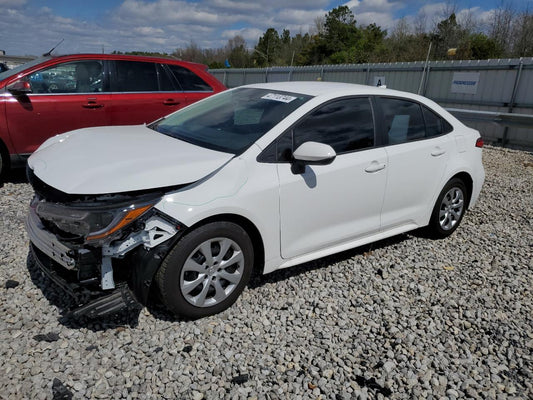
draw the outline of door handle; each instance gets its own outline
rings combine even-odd
[[[431,153],[432,156],[437,157],[442,155],[445,154],[446,151],[443,149],[439,147],[436,147]]]
[[[365,169],[366,172],[371,173],[377,172],[384,169],[386,166],[386,164],[384,163],[379,163],[376,161],[372,161],[372,163],[367,167]]]
[[[89,98],[88,100],[87,98],[87,103],[82,105],[83,108],[87,108],[92,109],[101,108],[105,106],[102,104],[97,103],[97,100],[95,99]]]
[[[173,99],[168,99],[162,102],[164,103],[162,104],[167,105],[179,105],[180,103],[180,102]]]

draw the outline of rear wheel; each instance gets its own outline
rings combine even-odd
[[[218,313],[230,307],[236,300],[248,282],[252,271],[254,255],[252,242],[244,229],[238,225],[230,222],[214,222],[202,226],[185,235],[171,251],[164,261],[156,277],[163,301],[167,308],[175,314],[190,318],[198,318]]]
[[[433,237],[438,238],[444,238],[452,234],[458,227],[464,215],[466,209],[467,199],[467,194],[466,187],[461,179],[457,178],[452,178],[445,186],[440,193],[433,210],[430,222],[427,228],[428,233]]]

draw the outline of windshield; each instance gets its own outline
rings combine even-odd
[[[42,57],[30,61],[18,66],[14,68],[1,73],[0,74],[0,81],[15,75],[25,70],[45,61],[50,59],[52,57]]]
[[[148,127],[159,132],[209,149],[236,154],[242,153],[263,135],[300,106],[309,100],[311,96],[265,89],[247,88],[239,88],[234,90],[224,92],[206,99],[154,123]]]

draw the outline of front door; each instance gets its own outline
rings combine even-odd
[[[290,153],[304,142],[311,141],[329,144],[337,153],[336,159],[329,165],[307,165],[303,173],[296,172],[289,162],[281,162],[278,166],[280,188],[281,252],[283,258],[292,258],[333,245],[379,232],[380,226],[380,215],[386,183],[387,161],[385,149],[375,147],[373,114],[369,99],[364,96],[339,100],[326,104],[305,117],[294,128],[279,139],[278,146],[278,159],[290,158]]]
[[[101,61],[95,60],[62,63],[43,69],[21,78],[29,82],[33,93],[14,96],[7,93],[6,112],[8,129],[16,153],[23,154],[29,154],[36,150],[38,146],[51,136],[84,127],[109,125],[109,115],[110,95],[103,92],[103,65]]]

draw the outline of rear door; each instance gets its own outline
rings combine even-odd
[[[21,78],[30,83],[32,91],[30,94],[16,96],[6,93],[7,98],[5,102],[8,130],[16,153],[23,154],[31,153],[48,138],[57,134],[84,127],[109,125],[110,121],[109,115],[110,97],[105,91],[105,84],[104,63],[100,60],[82,60],[61,63],[39,70]]]
[[[111,119],[112,125],[127,125],[149,123],[178,109],[184,107],[187,103],[185,94],[161,64],[152,62],[120,60],[110,61],[110,86],[112,94]]]
[[[428,222],[423,220],[427,213],[433,206],[432,202],[439,188],[453,145],[450,135],[445,134],[452,129],[444,120],[424,106],[410,100],[397,98],[378,98],[377,102],[382,114],[381,122],[385,139],[389,143],[386,147],[388,162],[387,184],[383,206],[382,217],[382,229],[387,230],[401,225],[412,224],[420,225]]]

